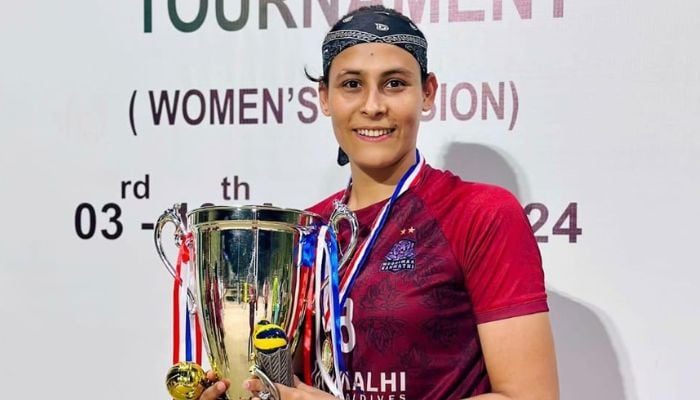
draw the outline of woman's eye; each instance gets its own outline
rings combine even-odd
[[[395,79],[391,79],[393,80],[389,80],[386,85],[390,88],[399,88],[405,86],[405,85],[401,80]]]

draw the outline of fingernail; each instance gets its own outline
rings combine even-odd
[[[217,382],[216,385],[216,389],[220,391],[224,391],[226,388],[225,384],[221,382]]]
[[[243,383],[243,387],[245,390],[249,390],[250,388],[250,382],[248,381],[244,381]]]

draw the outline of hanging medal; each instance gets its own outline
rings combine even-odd
[[[331,374],[333,370],[334,361],[333,360],[333,354],[331,342],[331,339],[329,335],[325,335],[321,347],[321,361],[323,366],[328,373]]]

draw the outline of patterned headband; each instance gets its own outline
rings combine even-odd
[[[427,75],[427,42],[422,32],[412,23],[399,15],[382,10],[375,10],[369,9],[360,11],[353,15],[347,17],[335,24],[324,40],[322,47],[323,66],[324,76],[327,78],[331,63],[336,56],[344,50],[357,44],[368,43],[383,43],[392,44],[402,48],[410,53],[417,60],[423,76]]]

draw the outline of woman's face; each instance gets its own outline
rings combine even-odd
[[[420,69],[418,63],[410,53],[394,45],[378,43],[367,43],[353,46],[343,51],[333,59],[329,73],[328,86],[320,85],[320,100],[323,113],[331,118],[336,139],[354,165],[364,169],[382,169],[409,166],[413,161],[421,112],[432,108],[437,84],[435,77],[431,74],[425,84],[421,83]]]

